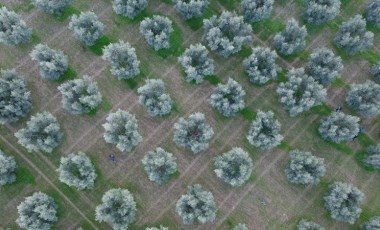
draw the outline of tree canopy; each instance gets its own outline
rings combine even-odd
[[[201,17],[209,4],[209,0],[172,0],[174,1],[176,10],[187,20],[196,17]]]
[[[318,129],[323,139],[334,142],[339,143],[343,141],[349,141],[353,139],[359,132],[359,124],[360,118],[355,116],[347,115],[341,112],[333,112],[328,116],[321,119],[319,129]]]
[[[243,10],[244,18],[247,22],[253,23],[258,22],[269,17],[272,13],[274,0],[242,0],[241,2],[241,6]]]
[[[39,9],[45,12],[50,14],[54,14],[61,15],[64,9],[69,5],[70,1],[71,0],[32,0],[32,4]]]
[[[0,43],[13,46],[29,42],[32,36],[32,30],[27,25],[16,12],[8,10],[6,7],[0,7]]]
[[[324,228],[318,224],[312,221],[308,221],[308,220],[303,219],[298,223],[297,228],[299,230],[325,230],[325,228]]]
[[[348,93],[346,99],[347,105],[356,111],[362,116],[375,116],[380,114],[380,85],[372,81],[368,80],[364,83],[360,84],[355,84],[351,85],[351,89]]]
[[[112,2],[112,6],[115,13],[122,16],[127,17],[131,19],[135,18],[138,15],[146,8],[148,4],[148,0],[113,0]]]
[[[305,26],[300,27],[297,21],[293,18],[287,22],[285,30],[276,34],[274,37],[274,45],[280,54],[287,56],[292,55],[301,51],[305,48],[306,42],[307,31]]]
[[[380,83],[380,60],[378,63],[372,66],[371,71],[372,74],[374,78],[377,83]]]
[[[373,24],[378,28],[380,28],[380,0],[371,0],[368,5],[366,15],[367,13],[367,18],[368,22],[372,23]]]
[[[338,16],[340,12],[341,1],[339,0],[305,0],[306,6],[307,8],[304,14],[304,16],[309,23],[317,24],[321,24],[323,23],[331,20]]]
[[[97,16],[94,12],[86,11],[88,12],[81,12],[79,16],[75,15],[72,16],[69,25],[69,29],[71,29],[74,33],[75,37],[83,42],[88,46],[91,46],[95,44],[97,40],[103,36],[104,24],[100,22]]]
[[[365,158],[364,156],[363,162],[367,165],[375,169],[380,169],[380,144],[376,144],[378,145],[373,145],[368,147],[366,151]]]
[[[140,33],[146,40],[149,46],[151,46],[153,49],[157,51],[161,49],[166,49],[170,47],[170,37],[171,35],[174,30],[172,25],[172,21],[167,17],[165,16],[155,15],[151,17],[146,17],[140,24]]]
[[[9,156],[4,153],[4,152],[0,150],[0,190],[2,185],[10,184],[16,181],[16,167],[17,167],[15,159],[13,156]]]
[[[377,216],[373,217],[369,220],[365,222],[360,226],[361,228],[361,230],[376,230],[380,229],[380,216]]]

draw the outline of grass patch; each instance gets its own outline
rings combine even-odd
[[[34,6],[31,2],[27,1],[25,1],[25,3],[18,6],[14,9],[17,12],[27,12],[31,11],[34,7]],[[0,8],[1,7],[4,5],[0,4]]]
[[[376,170],[371,166],[368,165],[364,163],[364,160],[366,156],[366,150],[362,151],[361,151],[357,153],[356,152],[355,159],[360,167],[367,171],[372,172]]]
[[[184,52],[185,48],[182,46],[183,40],[181,32],[177,25],[176,25],[173,20],[173,30],[174,30],[170,36],[170,42],[169,40],[170,46],[168,49],[161,49],[157,51],[158,55],[164,58],[166,58],[170,56],[171,55],[178,57],[179,56]]]
[[[104,37],[99,38],[94,45],[90,46],[89,47],[89,48],[95,55],[100,56],[103,54],[103,47],[107,46],[108,45],[112,42],[111,39],[106,36],[102,36]]]
[[[348,154],[353,154],[353,149],[346,145],[348,144],[344,143],[336,143],[331,141],[327,141],[325,142],[329,144],[329,145],[333,147],[337,150],[343,153]]]
[[[62,22],[68,18],[73,15],[79,15],[81,12],[75,8],[71,5],[70,5],[66,7],[65,8],[61,14],[59,15],[53,15],[54,18],[59,21]]]
[[[336,87],[338,87],[346,89],[350,89],[350,85],[345,82],[342,78],[338,78],[334,80],[331,84],[331,86]]]
[[[186,24],[194,31],[198,30],[199,29],[203,26],[203,20],[208,18],[212,17],[212,16],[217,14],[217,11],[211,7],[207,7],[202,17],[197,17],[186,20],[185,21]]]
[[[170,175],[170,179],[168,180],[178,178],[180,175],[180,173],[177,169],[177,171]]]
[[[278,20],[274,20],[266,19],[252,25],[253,30],[255,34],[259,34],[260,39],[264,41],[265,41],[272,35],[283,30],[286,26],[285,25],[282,21]]]
[[[35,184],[35,179],[32,172],[31,172],[29,168],[25,167],[17,167],[16,170],[16,182],[14,183],[27,184]]]
[[[287,152],[288,152],[294,149],[294,148],[289,145],[288,142],[284,141],[283,140],[280,144],[279,146],[278,144],[278,148]]]
[[[286,77],[288,70],[287,71],[286,69],[278,73],[277,78],[279,83],[283,82],[283,83],[287,81],[287,77]]]
[[[237,53],[238,56],[242,58],[244,58],[249,57],[252,53],[252,48],[247,46],[242,46],[241,50]]]
[[[226,8],[229,10],[235,10],[236,8],[236,3],[239,1],[233,0],[218,0],[219,2],[220,3]]]
[[[205,76],[207,77],[203,78],[211,84],[214,85],[219,85],[217,84],[221,83],[221,81],[217,76],[213,75],[208,75],[210,76]]]
[[[95,116],[98,110],[101,109],[106,112],[107,112],[112,109],[112,105],[103,95],[100,105],[93,109],[89,112],[86,114],[90,116],[90,117]]]
[[[374,50],[369,50],[364,52],[363,52],[359,54],[360,57],[366,60],[372,64],[377,64],[380,60],[380,54],[375,52]]]
[[[179,113],[179,109],[177,104],[173,103],[172,105],[171,112],[174,112]]]
[[[230,226],[228,227],[233,228],[235,225],[235,221],[230,218],[227,218],[226,221],[227,226]]]
[[[328,106],[324,104],[316,106],[315,106],[310,109],[310,112],[318,114],[322,116],[326,116],[330,114],[332,111],[333,113],[333,109],[332,109]]]
[[[38,43],[42,40],[41,39],[37,34],[33,33],[31,37],[31,42],[34,43]]]
[[[360,132],[362,133],[359,133],[358,140],[360,144],[364,147],[368,147],[375,144],[375,142],[368,136],[364,133]]]
[[[124,24],[133,24],[141,22],[145,17],[149,17],[153,15],[145,9],[139,14],[136,17],[132,18],[133,19],[120,15],[119,15],[113,12],[112,17],[112,21],[118,26],[120,26]]]
[[[58,79],[54,82],[61,83],[68,80],[72,80],[76,78],[77,78],[77,74],[75,70],[71,67],[69,66],[65,73]]]
[[[243,109],[238,112],[246,119],[249,120],[254,120],[256,117],[257,113],[246,107],[246,108]]]

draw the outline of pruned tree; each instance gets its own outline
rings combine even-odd
[[[227,57],[231,55],[240,51],[243,45],[247,45],[252,42],[252,38],[250,34],[252,30],[251,26],[247,23],[244,22],[244,18],[240,16],[235,12],[223,11],[221,15],[218,17],[214,15],[210,18],[203,21],[204,25],[204,30],[203,39],[206,44],[211,50],[224,57]]]
[[[343,141],[349,141],[353,139],[359,132],[359,124],[360,118],[355,116],[347,115],[341,112],[332,112],[329,116],[322,118],[320,124],[319,128],[319,132],[323,139],[334,142],[339,143]]]
[[[88,46],[91,46],[95,44],[97,40],[103,36],[104,24],[100,22],[97,16],[94,12],[86,11],[88,12],[81,12],[79,16],[75,15],[72,16],[69,25],[69,29],[71,29],[74,33],[75,37],[83,42]]]
[[[151,116],[163,116],[169,114],[171,111],[172,105],[173,103],[170,95],[165,92],[165,88],[164,83],[161,79],[148,79],[143,86],[139,87],[137,91],[139,95],[139,103],[146,106],[148,114]]]
[[[145,18],[140,24],[140,33],[146,40],[149,46],[151,46],[153,49],[157,51],[161,49],[166,49],[170,47],[170,37],[173,31],[172,21],[167,17],[166,16],[154,15],[155,16]]]
[[[372,74],[374,78],[377,83],[380,83],[380,60],[377,64],[373,65],[373,67],[371,69],[371,74]]]
[[[303,219],[298,223],[297,228],[299,230],[325,230],[325,228],[316,223],[312,221],[308,221],[308,220]]]
[[[77,154],[72,153],[66,156],[60,158],[60,165],[57,170],[59,173],[59,180],[64,183],[71,187],[76,187],[78,190],[91,189],[94,187],[94,182],[97,176],[94,166],[89,158],[86,154],[82,152],[78,152]]]
[[[202,186],[199,184],[195,184],[188,187],[187,194],[181,196],[181,198],[177,201],[176,206],[176,210],[178,214],[182,219],[184,224],[193,224],[194,222],[198,222],[202,224],[213,221],[216,216],[216,204],[212,193],[208,191],[203,190]]]
[[[110,113],[106,119],[106,123],[102,125],[105,129],[104,138],[107,143],[115,144],[118,149],[123,152],[131,152],[134,148],[136,146],[142,141],[142,137],[138,131],[138,125],[137,120],[135,116],[124,110],[118,109],[115,113]]]
[[[236,147],[231,150],[221,155],[214,158],[214,164],[216,176],[223,180],[224,182],[229,184],[234,187],[243,185],[249,178],[251,175],[253,166],[253,162],[248,153],[242,149]]]
[[[366,22],[361,15],[357,15],[351,18],[347,21],[342,23],[336,36],[334,40],[338,47],[343,48],[349,55],[353,55],[360,52],[367,50],[374,45],[373,44],[374,34],[371,32],[366,30]]]
[[[326,100],[327,92],[325,88],[311,77],[306,75],[303,68],[299,68],[290,70],[287,75],[287,81],[280,83],[276,91],[279,96],[279,101],[284,104],[285,110],[289,111],[289,116],[294,117],[301,113],[309,110],[313,107],[322,104]]]
[[[245,225],[247,224],[245,224],[240,223],[234,227],[233,230],[249,230],[247,226]]]
[[[325,159],[314,156],[309,152],[297,150],[294,150],[289,152],[290,161],[285,171],[289,182],[296,184],[319,184],[321,177],[323,177],[326,171],[325,165],[323,160]]]
[[[321,24],[328,21],[332,20],[339,15],[340,11],[341,1],[339,0],[305,0],[306,6],[307,8],[304,14],[304,16],[309,23],[317,24]]]
[[[255,23],[267,18],[270,17],[271,13],[272,13],[274,0],[244,0],[242,1],[241,2],[241,6],[243,11],[244,17],[245,20],[251,23]]]
[[[27,83],[23,77],[19,76],[15,70],[0,70],[0,124],[4,124],[14,122],[27,115],[31,109],[32,105],[31,100],[31,94],[27,87]]]
[[[25,201],[21,202],[17,207],[18,212],[19,216],[16,221],[19,227],[29,230],[49,230],[58,219],[57,214],[57,206],[53,198],[44,193],[40,192],[36,192],[30,196],[25,198]]]
[[[252,121],[250,129],[246,139],[250,142],[249,143],[256,147],[263,149],[271,149],[279,145],[283,139],[283,136],[280,134],[281,126],[280,122],[274,118],[274,114],[272,111],[264,112],[259,110],[257,114],[256,119]]]
[[[113,230],[128,230],[128,225],[134,222],[136,213],[136,202],[135,202],[132,194],[126,189],[117,188],[119,189],[110,189],[103,195],[101,204],[97,206],[95,211],[96,215],[95,219],[100,222],[107,222],[112,225]]]
[[[114,12],[119,15],[132,19],[134,18],[142,12],[146,8],[148,4],[148,0],[113,0],[112,5]]]
[[[39,65],[40,69],[40,77],[51,80],[57,80],[67,71],[68,67],[68,57],[60,50],[56,50],[52,49],[46,45],[38,44],[34,48],[30,54],[32,60],[37,61]]]
[[[158,227],[149,227],[144,230],[169,230],[169,228],[167,227],[165,227],[161,225]]]
[[[293,18],[287,22],[287,24],[285,30],[276,34],[274,37],[274,45],[280,54],[287,56],[295,54],[301,51],[305,48],[306,42],[307,31],[305,26],[300,27],[297,21]]]
[[[187,20],[196,17],[201,17],[209,4],[209,0],[172,0],[174,1],[176,10]]]
[[[62,102],[63,108],[70,112],[72,114],[79,114],[88,113],[92,110],[96,109],[102,101],[102,96],[98,90],[97,83],[88,76],[84,74],[83,79],[76,79],[68,81],[60,85],[58,89],[62,95]]]
[[[324,197],[325,203],[325,208],[329,211],[332,218],[338,221],[347,222],[353,224],[360,215],[362,211],[360,207],[362,203],[364,198],[364,194],[357,188],[350,184],[341,182],[335,182],[329,186],[329,190],[328,194]]]
[[[16,12],[9,10],[5,7],[0,7],[0,43],[13,46],[29,42],[32,36],[32,31]]]
[[[212,128],[206,121],[204,114],[200,113],[193,113],[185,120],[184,118],[180,118],[178,122],[174,124],[174,142],[178,145],[189,149],[195,154],[196,154],[207,149],[209,145],[209,141],[215,133]]]
[[[376,230],[380,229],[380,216],[376,216],[374,217],[373,217],[369,220],[363,223],[360,227],[361,230]]]
[[[208,57],[208,51],[206,47],[199,43],[195,45],[190,45],[190,47],[186,49],[184,53],[178,58],[178,60],[184,69],[186,75],[186,79],[188,82],[195,81],[196,84],[200,84],[204,81],[204,77],[214,74],[214,60]]]
[[[324,48],[316,49],[312,52],[309,58],[308,65],[308,73],[317,81],[324,85],[328,85],[332,82],[339,77],[343,69],[342,59],[334,54],[330,49]]]
[[[367,11],[366,13],[367,17],[367,21],[373,24],[378,28],[380,28],[380,0],[371,0],[368,5],[367,7]]]
[[[364,83],[360,84],[353,84],[350,91],[347,93],[346,101],[347,105],[356,111],[362,116],[375,116],[380,114],[380,85],[372,81],[368,80]]]
[[[173,156],[173,154],[168,152],[163,149],[158,147],[155,151],[148,151],[142,160],[142,163],[147,174],[150,180],[159,184],[164,184],[170,179],[171,175],[177,171],[176,157]]]
[[[367,165],[375,169],[380,169],[380,144],[376,145],[374,145],[367,148],[365,158],[364,156],[363,162]]]
[[[52,14],[61,15],[64,9],[69,5],[70,1],[71,0],[32,0],[32,4],[39,9],[49,14]]]
[[[112,43],[107,46],[103,48],[103,54],[102,58],[107,61],[111,64],[111,73],[117,77],[120,80],[133,78],[140,74],[140,62],[137,57],[135,50],[129,43],[119,40],[119,43]]]
[[[227,117],[233,116],[245,107],[245,103],[243,98],[246,94],[241,85],[233,79],[229,78],[228,83],[224,84],[219,83],[217,87],[213,91],[209,99],[209,103],[223,115]]]
[[[19,130],[14,134],[18,139],[18,143],[24,147],[30,152],[35,151],[33,152],[41,151],[45,153],[51,153],[59,144],[62,138],[63,134],[61,131],[60,126],[56,118],[50,113],[45,111],[46,112],[38,113],[32,117],[27,123],[27,127]]]
[[[276,52],[268,48],[264,47],[257,47],[252,49],[252,53],[250,56],[243,60],[243,64],[245,71],[248,75],[249,79],[252,83],[261,85],[266,83],[271,80],[276,80],[278,72],[282,69],[276,64],[276,59],[278,56]]]
[[[9,156],[4,153],[4,152],[0,150],[0,187],[7,184],[10,184],[16,181],[16,167],[17,167],[15,159],[13,156]]]

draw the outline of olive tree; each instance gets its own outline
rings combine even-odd
[[[32,36],[32,31],[27,25],[21,18],[18,14],[13,11],[9,10],[5,7],[0,7],[0,43],[7,45],[13,46],[29,42]]]
[[[274,114],[272,111],[264,112],[259,110],[257,114],[256,118],[251,124],[250,129],[246,138],[252,146],[258,147],[262,149],[271,149],[279,145],[283,139],[283,136],[280,134],[281,126],[280,122],[274,118]]]
[[[360,227],[361,230],[376,230],[380,229],[380,217],[378,216],[376,216],[367,221],[363,223]]]
[[[200,84],[204,81],[204,77],[214,74],[214,60],[208,57],[208,51],[206,47],[199,43],[195,45],[190,45],[190,47],[186,49],[184,53],[177,59],[182,66],[186,74],[186,79],[188,82],[195,81],[196,84]]]
[[[318,130],[323,139],[337,143],[344,141],[348,141],[353,139],[359,132],[359,124],[360,118],[355,116],[347,115],[341,112],[333,112],[328,116],[321,119],[320,125]]]
[[[23,77],[18,75],[14,69],[12,70],[0,70],[0,124],[4,124],[14,122],[27,115],[31,109],[32,105],[31,100],[31,94],[27,87],[27,83]]]
[[[18,205],[17,208],[19,216],[16,221],[19,227],[29,230],[49,230],[58,219],[57,214],[57,206],[53,198],[44,193],[40,192],[36,192],[30,196],[25,198],[25,200]]]
[[[324,198],[325,202],[325,208],[329,211],[332,218],[338,221],[347,222],[353,224],[360,215],[362,211],[360,207],[362,203],[364,198],[364,194],[357,188],[350,184],[341,182],[335,182],[329,186],[329,191]]]
[[[88,113],[92,110],[96,109],[102,101],[102,96],[98,90],[97,83],[91,80],[89,76],[85,75],[82,79],[76,79],[68,81],[60,85],[58,89],[62,95],[62,102],[63,108],[72,114],[79,114]]]
[[[233,230],[249,230],[247,226],[245,225],[247,224],[245,224],[240,223],[234,227]]]
[[[361,15],[357,15],[351,18],[340,26],[337,34],[336,35],[334,40],[337,46],[344,49],[349,55],[353,55],[360,52],[367,50],[374,45],[373,44],[374,34],[371,32],[366,30],[366,22]]]
[[[16,167],[17,167],[15,159],[13,156],[9,156],[4,153],[4,152],[0,150],[0,190],[2,185],[10,184],[16,181]]]
[[[187,20],[196,17],[201,17],[209,4],[209,0],[172,0],[174,1],[176,10]]]
[[[151,116],[163,116],[169,114],[171,111],[172,105],[173,103],[170,95],[165,92],[165,88],[164,83],[161,79],[148,79],[143,86],[139,87],[137,91],[139,95],[139,103],[146,106],[148,114]]]
[[[196,154],[207,149],[209,145],[209,141],[215,133],[212,128],[206,121],[204,114],[200,113],[193,113],[186,119],[180,118],[178,122],[174,124],[174,142],[178,145],[189,149],[195,154]]]
[[[40,77],[51,80],[57,80],[67,71],[68,67],[68,57],[60,50],[56,50],[52,49],[46,45],[38,44],[34,48],[30,54],[30,56],[33,60],[38,62],[40,69]]]
[[[328,21],[332,20],[339,15],[340,11],[341,1],[339,0],[305,0],[306,6],[307,8],[304,14],[304,16],[309,23],[317,24],[321,24]]]
[[[59,180],[64,183],[71,187],[76,187],[78,190],[91,189],[94,187],[94,182],[97,176],[94,166],[89,158],[86,154],[82,152],[78,152],[77,154],[72,153],[66,156],[60,158],[60,165],[57,170],[59,173]]]
[[[151,46],[153,49],[157,51],[161,49],[166,49],[170,47],[170,37],[173,31],[172,21],[167,17],[166,16],[154,15],[155,16],[145,18],[142,22],[141,20],[139,31],[140,29],[140,34],[145,38],[149,46]]]
[[[69,29],[71,29],[74,33],[75,37],[83,42],[88,46],[91,46],[95,44],[97,40],[103,36],[104,24],[98,20],[98,19],[97,15],[93,12],[88,11],[86,12],[81,12],[79,16],[75,15],[72,16],[69,25]]]
[[[316,223],[312,221],[308,221],[308,220],[303,219],[298,223],[297,228],[299,230],[325,230],[325,228]]]
[[[103,53],[102,58],[111,64],[111,73],[117,77],[120,80],[133,78],[140,74],[140,62],[137,57],[135,50],[129,43],[120,40],[118,43],[112,43],[107,46],[103,48]]]
[[[368,80],[364,83],[360,84],[353,84],[350,90],[347,95],[346,100],[347,105],[356,111],[363,116],[375,116],[380,114],[380,85],[372,81]]]
[[[95,219],[100,222],[106,222],[112,225],[113,230],[128,230],[128,225],[134,222],[136,213],[136,202],[135,202],[132,194],[126,189],[117,188],[119,189],[110,189],[103,195],[101,204],[97,206],[95,211],[96,215]]]
[[[147,174],[150,180],[159,184],[164,184],[170,179],[171,175],[177,171],[176,157],[173,156],[173,154],[168,152],[163,149],[158,147],[155,151],[148,151],[142,160],[142,163]]]
[[[107,143],[115,144],[118,149],[123,152],[131,152],[134,148],[136,146],[142,141],[142,137],[138,131],[138,125],[137,120],[135,116],[124,110],[118,109],[115,113],[110,113],[106,119],[106,123],[103,126],[105,130],[103,137]]]
[[[184,224],[193,224],[194,222],[198,222],[202,224],[213,221],[216,216],[216,204],[212,193],[208,191],[203,190],[202,186],[199,184],[195,184],[188,187],[187,194],[181,196],[181,198],[177,201],[176,206],[176,210],[178,214],[182,219]]]
[[[64,9],[69,5],[70,1],[71,0],[32,0],[32,4],[39,9],[45,12],[50,14],[54,14],[61,15]]]
[[[251,26],[247,23],[244,22],[244,18],[240,16],[235,12],[223,11],[219,17],[215,16],[215,15],[203,21],[204,25],[204,30],[203,39],[205,43],[211,50],[224,57],[227,57],[235,53],[240,51],[243,45],[247,45],[252,42],[252,38],[250,34],[252,30]]]
[[[367,13],[366,11],[367,17],[368,22],[372,23],[378,28],[380,28],[380,0],[371,0],[367,7]]]
[[[311,77],[306,74],[305,73],[303,68],[299,68],[290,70],[287,75],[287,81],[280,83],[276,91],[279,97],[279,101],[284,104],[285,109],[288,111],[290,116],[294,117],[301,113],[309,110],[313,107],[321,104],[325,102],[327,94],[327,92],[325,88]]]
[[[161,225],[158,227],[149,227],[144,230],[169,230],[169,228],[167,227],[165,227]]]
[[[305,26],[300,27],[297,21],[293,18],[287,22],[285,30],[276,34],[274,37],[274,45],[280,54],[287,56],[295,54],[301,51],[305,48],[306,42],[307,31]]]
[[[246,94],[241,85],[233,79],[229,78],[228,83],[224,84],[219,83],[217,87],[213,91],[209,99],[211,106],[218,110],[223,116],[230,117],[234,115],[245,107],[244,99],[243,98]]]
[[[276,58],[278,57],[277,53],[269,48],[263,47],[257,47],[252,49],[252,54],[248,57],[243,60],[243,65],[246,73],[248,74],[250,82],[261,85],[266,83],[271,80],[276,80],[278,73],[281,69],[276,63]]]
[[[380,144],[377,145],[369,146],[366,151],[366,154],[363,160],[364,163],[369,166],[375,169],[380,169]]]
[[[38,113],[31,117],[27,123],[27,127],[19,130],[13,135],[18,138],[18,143],[24,147],[30,152],[35,151],[33,152],[41,151],[45,153],[51,153],[59,144],[62,138],[63,134],[61,131],[60,126],[56,118],[50,113],[45,111],[46,112]]]
[[[245,20],[251,23],[255,23],[267,18],[270,17],[271,13],[272,13],[274,0],[244,0],[242,1],[241,2],[241,6],[243,11],[244,17]]]
[[[127,17],[131,19],[135,18],[138,15],[146,8],[148,4],[148,0],[113,0],[112,2],[112,6],[115,13],[122,16]]]
[[[373,65],[373,67],[371,69],[371,74],[372,74],[374,78],[377,83],[380,83],[380,62],[376,63],[378,64]]]

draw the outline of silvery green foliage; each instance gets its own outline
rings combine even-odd
[[[107,61],[111,64],[111,73],[116,76],[120,80],[133,78],[140,74],[140,62],[137,57],[135,50],[129,43],[120,40],[118,43],[112,43],[107,46],[103,48],[103,54],[102,58]]]
[[[208,51],[206,47],[199,43],[195,45],[190,45],[190,47],[186,49],[184,53],[178,58],[178,60],[184,69],[186,75],[186,79],[188,82],[195,81],[196,84],[200,84],[204,81],[204,77],[210,75],[214,74],[214,60],[208,57]]]
[[[170,36],[173,31],[172,22],[168,17],[158,15],[154,15],[154,16],[145,18],[140,24],[140,34],[145,38],[147,42],[153,49],[157,51],[161,49],[166,49],[170,47]]]
[[[97,176],[95,169],[89,157],[87,157],[85,153],[79,151],[77,155],[73,153],[60,159],[60,165],[57,171],[59,172],[59,180],[64,183],[71,187],[76,187],[78,190],[91,189],[94,187],[94,182]]]
[[[376,82],[380,83],[380,62],[376,63],[378,64],[373,65],[372,69],[371,67],[371,72]]]
[[[270,17],[273,7],[274,0],[244,0],[241,2],[241,6],[243,10],[244,15],[244,19],[249,22],[252,23],[258,22],[269,17]]]
[[[176,9],[185,19],[186,20],[196,17],[201,17],[209,3],[209,0],[173,0],[175,3],[175,7]]]
[[[243,109],[245,105],[243,97],[244,97],[246,93],[242,88],[240,84],[233,79],[229,78],[228,82],[225,84],[219,84],[213,91],[209,99],[209,104],[216,109],[225,116],[228,117],[234,116],[238,112]]]
[[[233,230],[249,230],[247,226],[244,224],[240,223],[234,227]]]
[[[169,228],[167,227],[165,227],[161,225],[158,227],[149,227],[144,230],[169,230]]]
[[[131,152],[135,146],[136,146],[142,141],[142,137],[138,131],[138,125],[137,120],[135,116],[124,110],[118,109],[115,113],[110,113],[106,119],[107,123],[103,124],[104,130],[105,128],[104,138],[107,143],[115,144],[118,149],[123,152]]]
[[[349,107],[353,109],[363,116],[375,116],[380,114],[380,85],[372,81],[368,80],[364,83],[360,84],[352,84],[351,89],[347,94],[346,101]]]
[[[219,18],[215,15],[210,18],[203,21],[204,25],[204,30],[203,39],[206,44],[211,50],[224,57],[227,57],[235,53],[240,51],[242,46],[250,44],[252,42],[252,38],[250,34],[252,30],[251,26],[247,23],[244,22],[244,18],[240,16],[235,12],[223,11]]]
[[[6,45],[12,45],[12,46],[20,44],[29,42],[31,38],[32,34],[32,31],[21,18],[18,14],[13,11],[8,10],[6,7],[1,7],[0,10],[0,43],[2,43]]]
[[[129,18],[132,19],[138,15],[147,7],[148,3],[148,1],[146,0],[113,0],[112,4],[113,10],[114,10],[116,14],[124,16]]]
[[[165,89],[164,82],[160,79],[148,79],[143,86],[139,87],[137,91],[139,95],[139,103],[146,106],[148,114],[151,116],[163,116],[169,114],[171,110],[172,106],[172,100],[169,94],[165,94]]]
[[[334,142],[339,143],[343,141],[349,141],[353,139],[359,132],[359,123],[360,119],[355,116],[347,115],[341,112],[334,112],[326,117],[322,118],[319,128],[319,132],[323,139]]]
[[[366,154],[364,159],[363,160],[365,164],[369,166],[374,168],[375,169],[380,169],[380,144],[372,146],[371,146],[367,148]]]
[[[87,46],[91,46],[95,44],[97,40],[103,36],[104,24],[98,20],[98,18],[94,12],[86,11],[88,12],[81,12],[80,16],[74,15],[72,16],[69,24],[69,28],[73,31],[76,38],[84,42]]]
[[[289,182],[296,184],[317,184],[320,182],[320,178],[323,177],[326,171],[324,161],[325,159],[314,156],[309,152],[307,152],[296,150],[294,150],[289,153],[290,161],[287,168],[285,170]]]
[[[91,80],[89,76],[85,75],[84,74],[83,79],[76,79],[68,81],[60,85],[58,88],[62,95],[62,102],[63,108],[70,112],[72,114],[77,114],[88,113],[92,110],[96,108],[100,104],[102,100],[102,96],[98,90],[97,83]]]
[[[53,198],[44,193],[40,192],[34,192],[33,195],[25,198],[25,201],[21,202],[17,207],[18,212],[19,216],[16,221],[19,227],[29,230],[47,230],[51,229],[52,225],[57,221],[57,206]]]
[[[307,7],[306,11],[304,15],[306,19],[309,23],[317,24],[321,24],[328,21],[332,20],[337,16],[339,15],[340,11],[341,1],[339,0],[305,0],[306,6]]]
[[[24,147],[30,152],[34,152],[41,151],[45,153],[51,153],[59,144],[62,138],[63,134],[60,129],[60,126],[56,118],[50,113],[45,111],[46,112],[38,113],[31,117],[27,123],[27,127],[19,130],[14,134],[18,139],[18,143]]]
[[[111,224],[114,230],[127,230],[130,223],[134,222],[136,213],[136,203],[131,193],[126,189],[117,188],[119,189],[110,189],[103,195],[102,199],[102,203],[96,207],[96,220],[100,222],[107,222]]]
[[[184,224],[193,224],[194,222],[198,222],[202,224],[213,221],[216,216],[216,204],[212,193],[204,190],[200,184],[195,184],[188,187],[187,194],[181,196],[181,198],[177,201],[176,206],[176,210],[178,214],[182,219]]]
[[[368,3],[367,12],[367,18],[368,22],[372,23],[378,28],[380,28],[380,0],[371,0],[369,4]]]
[[[336,36],[334,40],[338,47],[343,48],[349,55],[353,55],[360,52],[367,50],[374,45],[373,44],[374,34],[371,32],[366,30],[366,22],[361,15],[357,15],[351,18],[347,21],[342,23]]]
[[[250,56],[243,60],[243,64],[245,71],[248,75],[251,82],[255,84],[259,84],[261,85],[266,83],[271,80],[277,80],[277,74],[281,69],[276,63],[276,59],[278,56],[276,52],[268,48],[264,47],[257,47],[252,49],[252,53]]]
[[[212,128],[206,121],[204,114],[200,113],[193,113],[185,120],[184,118],[180,118],[178,122],[174,126],[174,142],[178,145],[189,149],[195,154],[196,154],[207,149],[209,145],[209,141],[215,133]]]
[[[16,162],[14,157],[13,156],[9,156],[5,155],[0,149],[0,187],[6,184],[8,184],[12,183],[16,181]]]
[[[18,75],[14,69],[12,70],[0,70],[0,124],[4,124],[16,121],[25,116],[30,111],[32,106],[31,101],[31,94],[27,87],[27,84],[24,78]]]
[[[224,182],[229,184],[232,186],[240,186],[244,184],[249,178],[251,176],[253,164],[252,160],[247,152],[240,148],[235,148],[225,153],[220,156],[216,156],[214,159],[214,164],[216,176],[223,180]]]
[[[325,230],[325,228],[316,223],[312,221],[308,221],[308,220],[303,219],[298,223],[297,228],[299,230]]]
[[[49,48],[47,45],[39,44],[34,47],[34,48],[30,54],[31,58],[39,63],[41,77],[51,80],[56,80],[60,78],[66,71],[68,67],[68,57],[60,50],[56,50]]]
[[[262,149],[271,149],[275,147],[280,144],[284,137],[280,134],[281,126],[280,122],[274,118],[274,114],[272,111],[264,112],[259,110],[256,119],[252,121],[250,129],[247,138],[250,144],[251,144]]]
[[[167,152],[163,149],[158,147],[155,151],[148,151],[142,160],[142,162],[143,166],[149,177],[149,180],[153,181],[159,184],[163,184],[167,182],[170,178],[171,175],[177,171],[176,157],[174,157],[172,153]]]
[[[297,21],[293,18],[287,22],[287,24],[285,30],[276,34],[274,38],[274,45],[280,54],[285,55],[285,56],[292,55],[301,51],[305,48],[306,42],[307,31],[305,26],[300,27]]]
[[[325,88],[320,84],[314,80],[311,76],[306,75],[303,68],[299,68],[290,70],[287,75],[287,81],[279,85],[276,91],[279,96],[279,101],[284,104],[285,109],[288,111],[290,116],[294,117],[301,113],[309,110],[313,107],[322,104],[326,100],[327,92]]]
[[[367,221],[363,223],[360,227],[362,227],[359,229],[366,230],[379,230],[380,228],[380,217],[378,216],[376,216]]]
[[[60,15],[63,11],[65,7],[69,5],[70,1],[71,0],[32,0],[32,4],[39,9],[47,13],[51,14],[55,14]]]
[[[360,207],[362,203],[364,198],[364,194],[357,188],[350,184],[341,182],[335,182],[329,186],[329,193],[324,197],[325,203],[325,208],[329,211],[332,218],[338,221],[347,222],[353,224],[360,215],[362,211]]]
[[[330,49],[324,48],[318,48],[320,49],[315,49],[309,58],[308,67],[308,72],[313,78],[319,82],[324,85],[328,85],[332,82],[339,77],[343,69],[342,59],[334,54]]]

